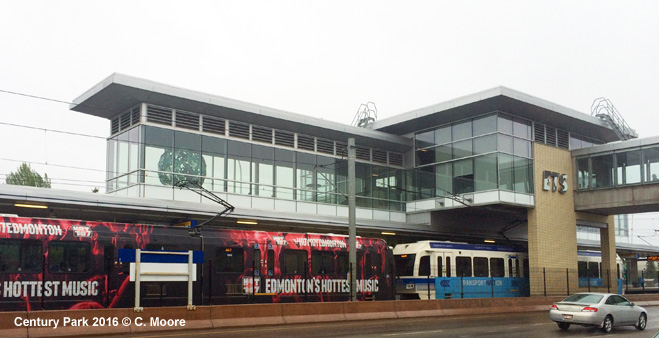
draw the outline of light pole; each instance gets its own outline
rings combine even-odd
[[[356,273],[357,269],[356,238],[356,208],[355,185],[355,165],[356,155],[355,138],[348,138],[348,204],[349,238],[349,242],[350,292],[350,301],[356,301]]]

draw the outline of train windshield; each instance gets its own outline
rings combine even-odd
[[[396,255],[394,256],[396,271],[396,276],[414,276],[414,265],[416,254],[404,254],[402,255]]]

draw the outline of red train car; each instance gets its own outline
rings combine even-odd
[[[169,250],[195,250],[204,252],[204,263],[197,266],[197,278],[193,285],[194,305],[214,305],[244,303],[326,301],[343,301],[349,299],[348,237],[339,235],[286,233],[205,228],[193,236],[187,228],[103,222],[91,222],[70,220],[0,217],[0,311],[129,307],[134,307],[135,284],[129,278],[129,264],[118,261],[118,249]],[[383,240],[357,237],[357,294],[359,300],[394,299],[395,288],[392,251]],[[141,305],[148,307],[187,305],[187,282],[141,282]]]

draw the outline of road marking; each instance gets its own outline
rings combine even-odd
[[[386,334],[383,336],[398,336],[413,335],[420,334],[435,333],[439,333],[444,331],[442,330],[435,330],[433,331],[424,331],[410,332],[400,333]]]

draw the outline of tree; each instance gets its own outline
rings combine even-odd
[[[647,279],[653,279],[657,278],[657,269],[654,261],[647,261],[644,273],[644,277]]]
[[[11,172],[7,175],[6,180],[6,184],[28,186],[51,188],[51,181],[45,173],[43,178],[39,173],[32,169],[28,163],[22,163],[15,172]]]

